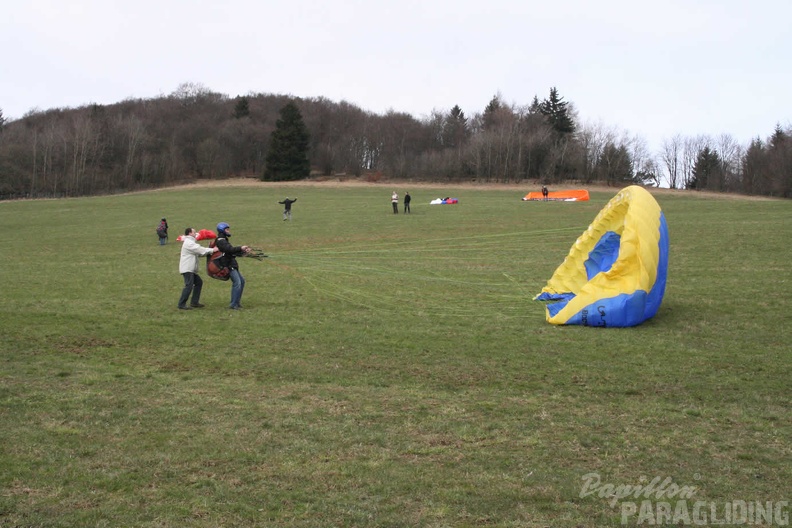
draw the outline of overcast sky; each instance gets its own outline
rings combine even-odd
[[[674,134],[685,136],[729,134],[742,144],[771,134],[777,122],[786,127],[792,123],[792,0],[669,0],[646,2],[639,0],[577,0],[536,2],[531,0],[212,0],[24,0],[8,1],[0,12],[0,104],[6,118],[21,118],[28,110],[115,103],[128,98],[151,98],[169,94],[187,81],[230,96],[270,93],[344,100],[374,113],[407,112],[418,118],[459,105],[468,117],[482,111],[496,93],[508,104],[527,106],[536,94],[542,100],[553,86],[577,109],[580,122],[599,125],[645,138],[653,151]]]

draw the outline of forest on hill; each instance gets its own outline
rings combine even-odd
[[[508,105],[496,94],[482,111],[468,115],[458,106],[420,118],[391,110],[381,116],[344,101],[260,93],[233,97],[212,91],[199,84],[183,83],[170,95],[147,99],[130,99],[109,105],[90,104],[77,108],[34,110],[17,120],[5,120],[0,109],[0,199],[77,196],[123,192],[203,179],[242,177],[290,179],[340,175],[376,181],[386,179],[446,183],[562,183],[621,185],[635,183],[699,190],[792,197],[792,129],[778,126],[764,139],[756,138],[748,145],[741,145],[729,135],[668,138],[658,152],[650,152],[644,140],[602,126],[579,124],[574,107],[553,87],[542,100],[537,95],[527,106]],[[305,171],[289,174],[273,170],[275,147],[304,160]],[[292,125],[304,130],[298,148],[287,143]],[[293,122],[284,123],[284,108],[297,108],[288,114]]]

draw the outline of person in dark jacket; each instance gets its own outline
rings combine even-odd
[[[160,223],[158,226],[156,231],[159,238],[160,245],[166,245],[168,238],[168,224],[166,218],[162,218]]]
[[[218,259],[221,266],[230,268],[230,278],[232,283],[231,294],[231,302],[229,308],[237,310],[242,308],[240,303],[246,281],[239,271],[239,267],[235,257],[242,256],[250,252],[250,247],[246,245],[238,246],[233,246],[229,241],[230,235],[230,225],[225,222],[217,223],[217,237],[215,244],[224,255]]]
[[[406,192],[404,198],[404,213],[406,214],[411,212],[410,209],[411,197],[409,193],[410,192]]]
[[[277,202],[280,204],[284,205],[283,220],[291,220],[291,207],[293,203],[297,201],[297,198],[293,199],[293,200],[288,197],[286,197],[284,201]]]

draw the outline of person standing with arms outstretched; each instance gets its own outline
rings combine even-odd
[[[296,198],[292,200],[287,197],[284,200],[277,203],[284,205],[283,220],[291,220],[291,205],[298,200]]]
[[[236,257],[245,255],[251,251],[249,246],[245,245],[241,246],[233,246],[229,241],[230,235],[230,225],[225,222],[217,223],[217,233],[216,246],[224,255],[218,259],[218,265],[222,267],[226,267],[230,269],[229,276],[232,282],[230,309],[241,309],[241,299],[245,285],[245,280],[240,272]]]

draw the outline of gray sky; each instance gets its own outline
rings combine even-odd
[[[621,0],[538,2],[530,0],[276,0],[122,0],[6,0],[0,12],[0,105],[6,118],[21,118],[28,110],[115,103],[128,98],[151,98],[169,94],[186,81],[232,96],[254,93],[271,93],[344,100],[379,114],[391,109],[421,118],[436,110],[447,111],[457,103],[469,117],[482,110],[496,93],[508,104],[528,105],[536,94],[542,100],[553,86],[577,109],[580,121],[643,137],[653,151],[674,134],[685,136],[729,134],[742,144],[769,136],[777,123],[788,127],[792,122],[792,7],[790,0],[665,0],[661,1]]]

